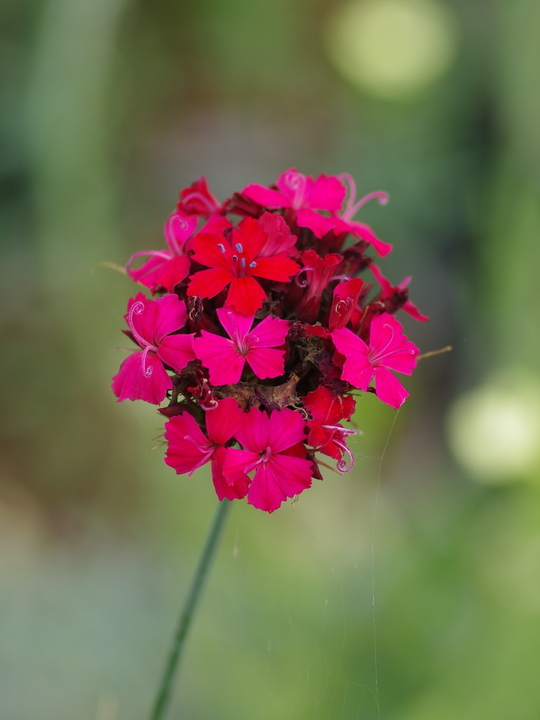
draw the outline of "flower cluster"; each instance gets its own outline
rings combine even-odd
[[[417,320],[427,320],[408,299],[408,278],[394,287],[367,253],[372,249],[383,258],[392,247],[378,238],[370,227],[353,219],[360,207],[371,198],[385,204],[388,196],[380,191],[356,201],[354,180],[348,175],[308,177],[290,168],[269,188],[252,183],[222,204],[211,194],[203,177],[181,192],[179,202],[163,228],[167,249],[137,252],[126,265],[128,276],[148,290],[151,297],[140,292],[128,302],[125,333],[138,348],[123,361],[111,384],[118,401],[140,399],[156,405],[169,401],[160,411],[165,417],[166,463],[180,473],[191,473],[209,461],[218,499],[246,498],[254,506],[269,513],[310,486],[313,478],[321,478],[321,455],[335,459],[339,471],[349,471],[354,461],[346,441],[354,431],[341,423],[352,418],[356,402],[352,391],[374,392],[381,401],[398,409],[409,394],[394,373],[412,374],[420,350],[405,336],[395,315],[400,308]],[[367,269],[367,280],[357,276]]]

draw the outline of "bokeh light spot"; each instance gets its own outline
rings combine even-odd
[[[540,384],[537,378],[507,373],[499,374],[483,386],[458,398],[451,409],[448,418],[448,434],[451,448],[459,462],[478,479],[485,482],[500,483],[531,477],[540,459]]]
[[[326,45],[329,56],[335,67],[347,80],[360,89],[388,99],[399,100],[407,99],[439,79],[450,67],[456,54],[457,44],[457,24],[448,7],[439,0],[353,0],[338,8],[328,21],[326,36]]]

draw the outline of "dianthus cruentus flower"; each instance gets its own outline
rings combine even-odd
[[[252,183],[220,204],[203,177],[180,191],[180,201],[164,227],[167,249],[136,252],[126,264],[127,275],[157,297],[149,300],[142,292],[128,302],[126,335],[138,346],[112,379],[112,388],[119,401],[140,399],[160,406],[159,413],[165,416],[165,462],[179,474],[190,475],[208,463],[216,494],[220,502],[183,611],[177,636],[151,716],[163,720],[171,681],[230,502],[245,497],[254,508],[270,513],[311,486],[314,478],[322,480],[323,459],[333,458],[340,473],[351,471],[355,459],[346,442],[357,431],[341,423],[352,420],[358,394],[369,391],[394,408],[399,408],[409,394],[393,373],[412,374],[420,350],[406,337],[395,315],[403,310],[419,321],[426,319],[408,299],[408,278],[394,287],[373,262],[372,249],[383,258],[393,247],[379,238],[370,227],[353,219],[357,211],[372,197],[386,203],[387,193],[375,192],[356,202],[354,180],[348,175],[309,177],[292,168],[284,172],[270,188]],[[371,292],[373,284],[358,276],[369,268],[381,288],[378,294]],[[137,258],[144,258],[140,268],[133,267]]]
[[[119,372],[112,378],[112,388],[119,401],[141,399],[154,404],[160,404],[173,386],[172,381],[165,368],[166,365],[178,372],[182,371],[190,360],[195,360],[192,334],[173,334],[184,327],[187,319],[186,305],[175,295],[168,295],[155,300],[149,300],[140,292],[134,299],[130,299],[126,319],[129,329],[128,335],[142,348],[125,359],[121,365]]]
[[[416,365],[416,359],[420,351],[404,334],[400,324],[391,314],[383,313],[374,317],[371,323],[369,345],[345,327],[332,331],[332,339],[339,353],[345,356],[342,378],[355,387],[366,391],[374,378],[376,395],[384,402],[397,409],[401,406],[409,394],[391,371],[410,375]]]
[[[197,357],[209,371],[211,384],[220,385],[236,383],[240,380],[246,361],[259,379],[272,378],[282,375],[284,371],[284,350],[274,348],[283,345],[290,325],[284,320],[267,316],[251,331],[254,315],[246,316],[227,307],[217,309],[217,315],[229,338],[202,330],[201,337],[195,339],[195,352]]]
[[[307,394],[304,404],[313,419],[307,423],[309,430],[308,443],[319,451],[339,461],[338,469],[343,472],[349,471],[354,463],[353,457],[346,443],[347,437],[355,433],[355,429],[345,428],[338,423],[344,419],[350,420],[355,408],[356,403],[353,397],[334,394],[328,387],[320,386],[316,390]],[[349,457],[349,463],[342,460],[344,452]]]
[[[136,252],[130,259],[126,265],[127,274],[134,280],[149,288],[154,292],[161,286],[172,294],[176,285],[188,276],[190,268],[190,262],[185,252],[186,243],[196,230],[197,226],[197,218],[193,216],[190,217],[176,211],[170,215],[165,225],[164,230],[165,239],[169,249],[165,250]],[[136,269],[132,268],[133,263],[138,257],[149,256],[140,268]]]
[[[200,233],[195,240],[193,260],[202,265],[212,268],[194,273],[188,287],[188,295],[204,298],[213,298],[230,285],[225,304],[234,307],[237,311],[246,315],[253,315],[262,305],[263,300],[267,298],[267,294],[255,277],[280,282],[289,282],[300,268],[285,252],[269,256],[263,254],[269,238],[263,227],[256,219],[244,218],[240,223],[238,229],[232,231],[231,241],[224,235]]]
[[[387,312],[394,312],[400,309],[407,313],[416,320],[421,321],[426,321],[430,318],[420,313],[418,307],[408,300],[408,286],[411,280],[410,276],[406,277],[397,286],[393,286],[383,275],[380,269],[372,262],[368,267],[381,286],[381,291],[378,298],[384,305]]]
[[[320,238],[332,229],[333,225],[328,217],[318,214],[317,210],[336,212],[341,208],[346,192],[345,188],[337,177],[321,175],[316,179],[301,174],[295,168],[291,168],[280,175],[276,183],[276,189],[270,189],[258,184],[252,184],[243,189],[241,194],[264,207],[275,209],[290,208],[295,214],[296,223],[300,227],[308,228],[314,233],[316,237]]]
[[[234,483],[245,474],[255,472],[247,493],[248,502],[257,508],[270,512],[276,510],[284,500],[300,493],[311,485],[313,470],[312,463],[306,459],[305,438],[305,424],[301,415],[291,409],[275,410],[269,414],[254,407],[247,413],[246,421],[240,430],[236,432],[236,438],[245,449],[227,449],[223,467],[224,474],[229,483]]]
[[[202,431],[193,416],[186,412],[171,418],[165,425],[165,438],[168,443],[165,462],[179,474],[186,473],[191,476],[195,470],[210,461],[214,486],[219,499],[226,498],[230,500],[245,497],[250,480],[246,474],[239,474],[235,481],[230,483],[225,480],[222,469],[225,452],[225,446],[242,426],[244,422],[244,414],[234,399],[227,398],[216,402],[215,408],[206,411],[205,416],[206,436]]]
[[[352,419],[355,405],[354,395],[369,391],[394,408],[399,408],[409,394],[394,373],[412,374],[420,351],[404,334],[396,315],[403,311],[419,321],[427,319],[408,298],[407,278],[394,287],[373,261],[372,250],[384,257],[393,247],[378,238],[370,227],[354,220],[355,213],[372,197],[386,203],[387,193],[375,192],[356,202],[354,180],[348,175],[309,177],[291,167],[270,187],[251,184],[222,203],[211,193],[204,177],[180,191],[180,202],[165,224],[166,249],[135,253],[127,263],[127,274],[156,297],[149,300],[142,292],[128,302],[127,333],[138,349],[123,361],[111,384],[118,400],[141,399],[160,406],[160,413],[166,416],[166,462],[180,474],[189,474],[208,463],[219,500],[245,498],[253,506],[269,513],[310,486],[313,478],[322,479],[323,459],[333,458],[339,471],[348,472],[355,461],[347,443],[355,430],[342,424]],[[144,258],[141,268],[133,269],[137,258]]]

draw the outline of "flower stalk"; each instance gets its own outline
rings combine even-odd
[[[152,720],[163,720],[170,700],[173,681],[177,674],[188,634],[199,604],[204,586],[224,528],[231,504],[229,500],[223,499],[219,504],[215,514],[188,593],[179,620],[178,626],[173,639],[165,668],[163,673],[150,718]]]

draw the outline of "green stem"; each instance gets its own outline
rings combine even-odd
[[[231,502],[225,499],[220,502],[216,512],[193,578],[191,586],[179,619],[179,623],[173,640],[165,669],[161,681],[151,716],[151,720],[163,720],[170,697],[172,682],[184,649],[186,639],[201,596],[203,587],[219,542],[226,519],[230,509]]]

